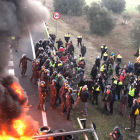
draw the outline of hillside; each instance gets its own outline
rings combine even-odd
[[[85,57],[86,64],[86,68],[85,73],[88,78],[90,78],[89,74],[94,63],[95,59],[99,54],[100,57],[100,47],[103,43],[107,44],[109,51],[109,53],[114,52],[115,56],[119,51],[121,53],[123,57],[122,62],[123,60],[123,66],[124,64],[128,64],[129,61],[135,62],[136,57],[133,56],[136,51],[136,49],[131,42],[130,35],[130,30],[132,29],[132,25],[136,19],[140,17],[139,14],[131,14],[132,18],[129,23],[128,25],[122,25],[123,20],[121,16],[122,15],[114,14],[113,15],[116,19],[117,17],[117,25],[115,29],[108,35],[104,37],[97,36],[95,35],[91,35],[89,27],[89,25],[86,21],[84,17],[80,17],[64,16],[62,15],[60,20],[58,20],[58,30],[57,39],[61,37],[64,42],[64,35],[69,32],[71,35],[71,40],[73,41],[75,48],[75,56],[78,56],[80,52],[80,48],[77,47],[77,36],[81,34],[82,34],[83,38],[83,43],[85,43],[87,47],[87,53]],[[124,128],[130,126],[130,121],[128,115],[130,110],[127,109],[127,116],[126,118],[122,118],[119,113],[120,106],[120,102],[116,101],[114,104],[114,114],[109,117],[101,113],[102,109],[102,95],[100,95],[99,100],[99,105],[97,106],[91,104],[91,102],[88,102],[88,111],[87,124],[87,128],[89,128],[91,123],[91,122],[95,122],[97,127],[97,134],[99,138],[99,140],[109,140],[109,133],[113,131],[114,126],[118,125],[119,126],[124,137],[124,140],[136,140],[139,134],[139,133],[125,131]],[[55,30],[55,21],[52,17],[53,13],[53,7],[52,0],[47,0],[46,6],[50,8],[51,13],[51,17],[49,21],[49,32],[54,34]],[[72,111],[72,117],[74,125],[78,130],[79,128],[76,118],[78,117],[82,118],[82,113],[81,112],[82,108],[82,104],[79,104],[76,111]],[[137,129],[140,133],[140,118],[138,115],[137,125]],[[91,134],[88,134],[89,140],[93,139]],[[80,135],[80,140],[84,140],[83,135]]]

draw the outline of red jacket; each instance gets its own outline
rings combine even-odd
[[[60,52],[65,52],[65,49],[61,47],[60,47],[58,51],[58,52],[62,51]]]
[[[121,75],[120,76],[120,80],[123,84],[124,82],[125,76]]]

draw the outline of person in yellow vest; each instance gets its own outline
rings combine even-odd
[[[98,105],[98,96],[100,92],[100,87],[97,82],[96,84],[95,82],[95,84],[92,88],[93,100],[92,101],[93,105],[95,100],[96,100],[96,105]]]
[[[77,45],[79,48],[79,43],[81,47],[82,45],[82,36],[80,35],[78,36],[77,37]]]
[[[104,43],[101,47],[101,60],[103,55],[108,49],[108,48]]]
[[[100,71],[101,73],[104,72],[105,66],[103,62],[100,68]]]
[[[135,99],[133,101],[133,107],[132,105],[129,117],[131,121],[131,125],[130,130],[135,130],[136,128],[136,118],[139,113],[139,110],[138,101],[139,100]]]
[[[106,51],[103,55],[103,60],[106,61],[108,57],[108,55]]]
[[[11,36],[11,47],[9,48],[14,48],[16,52],[18,52],[17,47],[18,49],[18,44],[20,37],[18,36]]]
[[[66,42],[67,43],[68,43],[70,38],[70,34],[68,33],[69,34],[65,34],[64,38]]]
[[[129,88],[128,97],[128,106],[130,109],[133,103],[133,98],[135,97],[136,93],[136,89],[134,85],[134,83],[132,83]]]
[[[122,55],[121,57],[120,53],[118,53],[117,58],[117,63],[120,62],[121,64],[122,59]]]

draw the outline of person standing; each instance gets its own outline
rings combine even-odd
[[[45,82],[43,81],[41,81],[39,86],[38,87],[39,96],[40,100],[36,108],[39,109],[41,106],[41,110],[44,111],[45,111],[43,108],[44,103],[46,98],[47,98],[47,91],[46,93],[47,90],[45,86]]]
[[[81,51],[82,57],[84,57],[86,53],[86,47],[83,42],[83,45],[81,47]]]
[[[108,48],[104,43],[101,47],[101,60],[103,55],[108,49]]]
[[[78,48],[80,43],[80,47],[82,44],[82,36],[78,35],[80,36],[77,36],[77,44]]]
[[[90,74],[92,77],[93,81],[94,81],[97,75],[97,68],[95,64],[94,64]]]
[[[73,100],[72,95],[71,97],[72,92],[72,88],[69,88],[68,92],[66,94],[66,106],[67,112],[66,116],[67,120],[71,121],[70,116],[70,112],[72,108]]]
[[[133,103],[133,99],[135,96],[136,90],[134,84],[135,83],[132,83],[129,88],[128,97],[128,106],[130,109]]]
[[[56,80],[54,79],[53,78],[52,83],[50,86],[50,109],[54,109],[56,97],[57,93],[56,84]]]
[[[59,49],[63,44],[62,39],[61,41],[61,37],[58,41],[55,42],[58,43],[58,51]]]
[[[127,91],[126,90],[122,90],[122,94],[120,106],[120,112],[123,116],[124,118],[126,115],[126,107],[128,99]]]
[[[100,85],[99,87],[98,83],[94,83],[96,84],[92,87],[93,91],[92,90],[93,98],[92,103],[94,104],[95,99],[96,101],[96,105],[98,105],[98,98],[100,91]]]
[[[32,60],[27,57],[26,58],[26,54],[23,54],[21,60],[20,58],[19,67],[21,66],[21,70],[22,68],[21,72],[21,76],[25,76],[26,75],[27,65],[27,60],[32,61]]]
[[[117,64],[118,62],[121,63],[122,59],[122,55],[121,57],[120,53],[118,53],[117,57],[116,61],[117,59]]]
[[[103,103],[103,114],[105,111],[107,107],[107,115],[110,115],[110,103],[112,99],[112,95],[110,89],[107,89],[106,93],[104,94]]]
[[[135,99],[133,101],[133,107],[132,105],[129,117],[131,121],[131,125],[130,130],[135,130],[136,128],[136,118],[139,113],[139,110],[138,101],[139,100]]]

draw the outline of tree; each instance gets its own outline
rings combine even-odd
[[[133,28],[130,33],[133,44],[137,47],[140,46],[140,20],[136,20],[133,25]]]
[[[138,5],[136,9],[139,11],[140,14],[140,5]]]
[[[125,10],[125,6],[126,4],[125,0],[102,0],[101,2],[101,6],[104,7],[105,7],[109,10],[111,10],[115,13],[120,13],[124,11]]]
[[[108,10],[104,7],[105,8],[101,8],[99,4],[94,2],[89,6],[85,6],[84,11],[85,14],[88,21],[89,21],[90,25],[91,32],[95,34],[103,36],[109,33],[114,29],[115,25],[115,21],[111,16],[111,15]]]
[[[61,13],[59,14],[69,15],[76,16],[80,16],[82,15],[83,7],[85,4],[85,0],[54,0],[53,3],[55,11]]]

